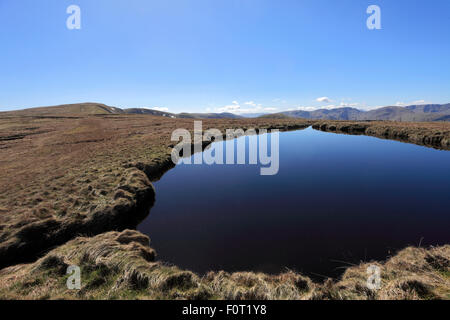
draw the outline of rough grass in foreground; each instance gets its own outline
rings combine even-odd
[[[376,263],[381,269],[382,282],[380,290],[371,290],[366,287],[368,263],[348,268],[339,281],[334,282],[330,279],[321,284],[315,283],[305,276],[292,272],[288,272],[277,275],[247,272],[228,273],[223,271],[207,273],[203,278],[189,271],[182,270],[155,260],[155,251],[149,247],[149,237],[133,230],[126,230],[122,232],[110,232],[98,235],[92,238],[79,237],[53,250],[34,263],[13,266],[0,271],[0,299],[229,299],[233,300],[264,299],[405,299],[423,300],[434,299],[450,299],[450,245],[428,249],[408,247],[384,263]],[[78,265],[81,269],[82,290],[69,290],[66,286],[66,270],[69,265]]]

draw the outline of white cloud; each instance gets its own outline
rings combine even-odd
[[[331,103],[333,101],[327,97],[317,98],[324,102],[318,106],[299,106],[286,109],[279,106],[264,106],[252,100],[245,102],[241,104],[237,101],[232,101],[231,105],[227,105],[218,108],[214,108],[214,112],[228,112],[236,114],[261,113],[272,113],[284,111],[293,111],[298,110],[311,112],[316,110],[323,109],[331,110],[334,109],[347,107],[354,108],[364,111],[372,110],[384,107],[385,106],[370,106],[365,103],[351,101],[351,99],[344,99],[339,102]],[[401,106],[408,105],[430,103],[423,100],[419,100],[408,103],[401,103]]]
[[[249,101],[244,103],[246,105],[248,105],[256,107],[258,105],[253,101]]]
[[[242,107],[237,101],[233,101],[231,105],[227,105],[215,109],[216,112],[229,112],[237,114],[259,113],[264,112],[274,112],[278,110],[276,107],[263,107],[262,104],[254,103],[256,102],[252,101],[245,102]]]
[[[300,106],[298,107],[293,109],[287,110],[290,111],[298,110],[305,111],[312,111],[322,108],[320,107],[312,107],[304,106]]]
[[[361,109],[365,109],[368,107],[364,104],[358,103],[357,102],[351,103],[342,101],[338,104],[332,104],[317,106],[300,106],[295,109],[296,110],[309,111],[313,111],[321,109],[325,109],[329,110],[333,109],[349,107],[354,108]]]
[[[385,107],[386,106],[370,106],[366,107],[362,110],[367,111],[378,109]]]
[[[322,106],[316,106],[318,107],[312,106],[300,106],[296,108],[296,110],[309,111],[313,111],[321,109],[326,109],[330,110],[331,109],[341,108],[344,106],[338,105],[326,105]]]
[[[148,109],[151,109],[163,112],[168,112],[169,109],[165,107],[153,107]]]
[[[327,106],[322,106],[321,109],[326,109],[330,110],[333,109],[342,108],[345,106],[339,105],[325,105]]]
[[[362,106],[358,103],[353,103],[341,102],[340,105],[342,107],[355,107]]]
[[[431,104],[431,102],[428,102],[422,99],[423,100],[418,100],[407,103],[403,102],[398,102],[394,105],[401,107],[403,107],[411,105],[418,105]]]
[[[236,112],[240,109],[240,105],[233,104],[231,105],[227,105],[216,109],[216,111],[221,112]]]
[[[333,101],[327,97],[320,97],[316,99],[317,102],[324,103],[329,103]]]

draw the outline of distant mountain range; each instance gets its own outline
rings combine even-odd
[[[317,119],[334,120],[384,120],[413,122],[436,121],[450,121],[450,104],[413,105],[404,107],[392,106],[384,107],[368,111],[365,111],[354,108],[347,107],[331,109],[320,109],[313,111],[309,111],[297,110],[265,115],[257,114],[248,115],[248,114],[242,116],[230,113],[182,113],[176,114],[149,109],[124,109],[124,113],[140,113],[167,116],[175,118],[188,118],[211,119],[229,118],[229,119],[246,117],[283,118],[291,117],[294,118]]]
[[[354,108],[347,107],[332,109],[321,109],[313,111],[306,111],[300,110],[283,112],[276,114],[266,115],[263,117],[277,117],[281,115],[296,118],[315,119],[338,120],[382,120],[415,122],[432,121],[450,121],[450,104],[430,104],[426,105],[413,105],[404,107],[392,106],[384,107],[368,111],[365,111]]]
[[[178,118],[188,118],[209,119],[220,119],[225,118],[234,119],[243,118],[242,116],[231,113],[227,113],[225,112],[223,113],[181,113],[174,115]]]
[[[331,109],[322,109],[311,111],[296,110],[264,115],[258,114],[246,114],[245,118],[253,117],[276,118],[286,118],[290,117],[295,118],[334,120],[381,120],[417,122],[432,121],[450,121],[450,103],[448,104],[440,104],[414,105],[403,107],[394,106],[384,107],[368,111],[347,107]],[[61,105],[57,106],[33,108],[22,110],[6,112],[2,113],[12,115],[17,114],[33,116],[61,116],[83,114],[99,115],[104,114],[141,114],[177,118],[216,119],[231,119],[244,118],[244,116],[237,115],[232,113],[178,113],[178,114],[146,108],[132,108],[124,109],[113,107],[98,103],[80,103],[78,104]]]
[[[241,116],[230,113],[180,113],[176,114],[157,110],[144,108],[134,108],[130,109],[123,109],[124,113],[133,114],[149,114],[158,116],[162,116],[174,118],[187,118],[208,119],[219,119],[226,118],[233,119],[242,118]]]

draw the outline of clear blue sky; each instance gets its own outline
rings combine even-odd
[[[161,107],[173,112],[187,111],[196,112],[234,110],[238,112],[345,105],[353,105],[361,108],[417,102],[450,103],[450,0],[295,0],[289,1],[239,0],[159,0],[116,0],[0,0],[0,111],[47,105],[92,101],[120,107]],[[366,26],[367,8],[371,3],[381,7],[382,30],[368,30]],[[81,30],[67,30],[66,25],[66,7],[76,3],[81,9]]]

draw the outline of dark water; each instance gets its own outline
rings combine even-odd
[[[156,203],[147,219],[139,226],[139,230],[149,235],[160,259],[200,273],[211,270],[280,272],[289,268],[314,277],[327,276],[338,276],[349,263],[385,258],[408,245],[434,245],[450,243],[450,152],[370,137],[342,135],[317,131],[310,128],[302,131],[280,133],[280,169],[277,176],[259,176],[259,165],[179,165],[165,174],[156,185]]]

